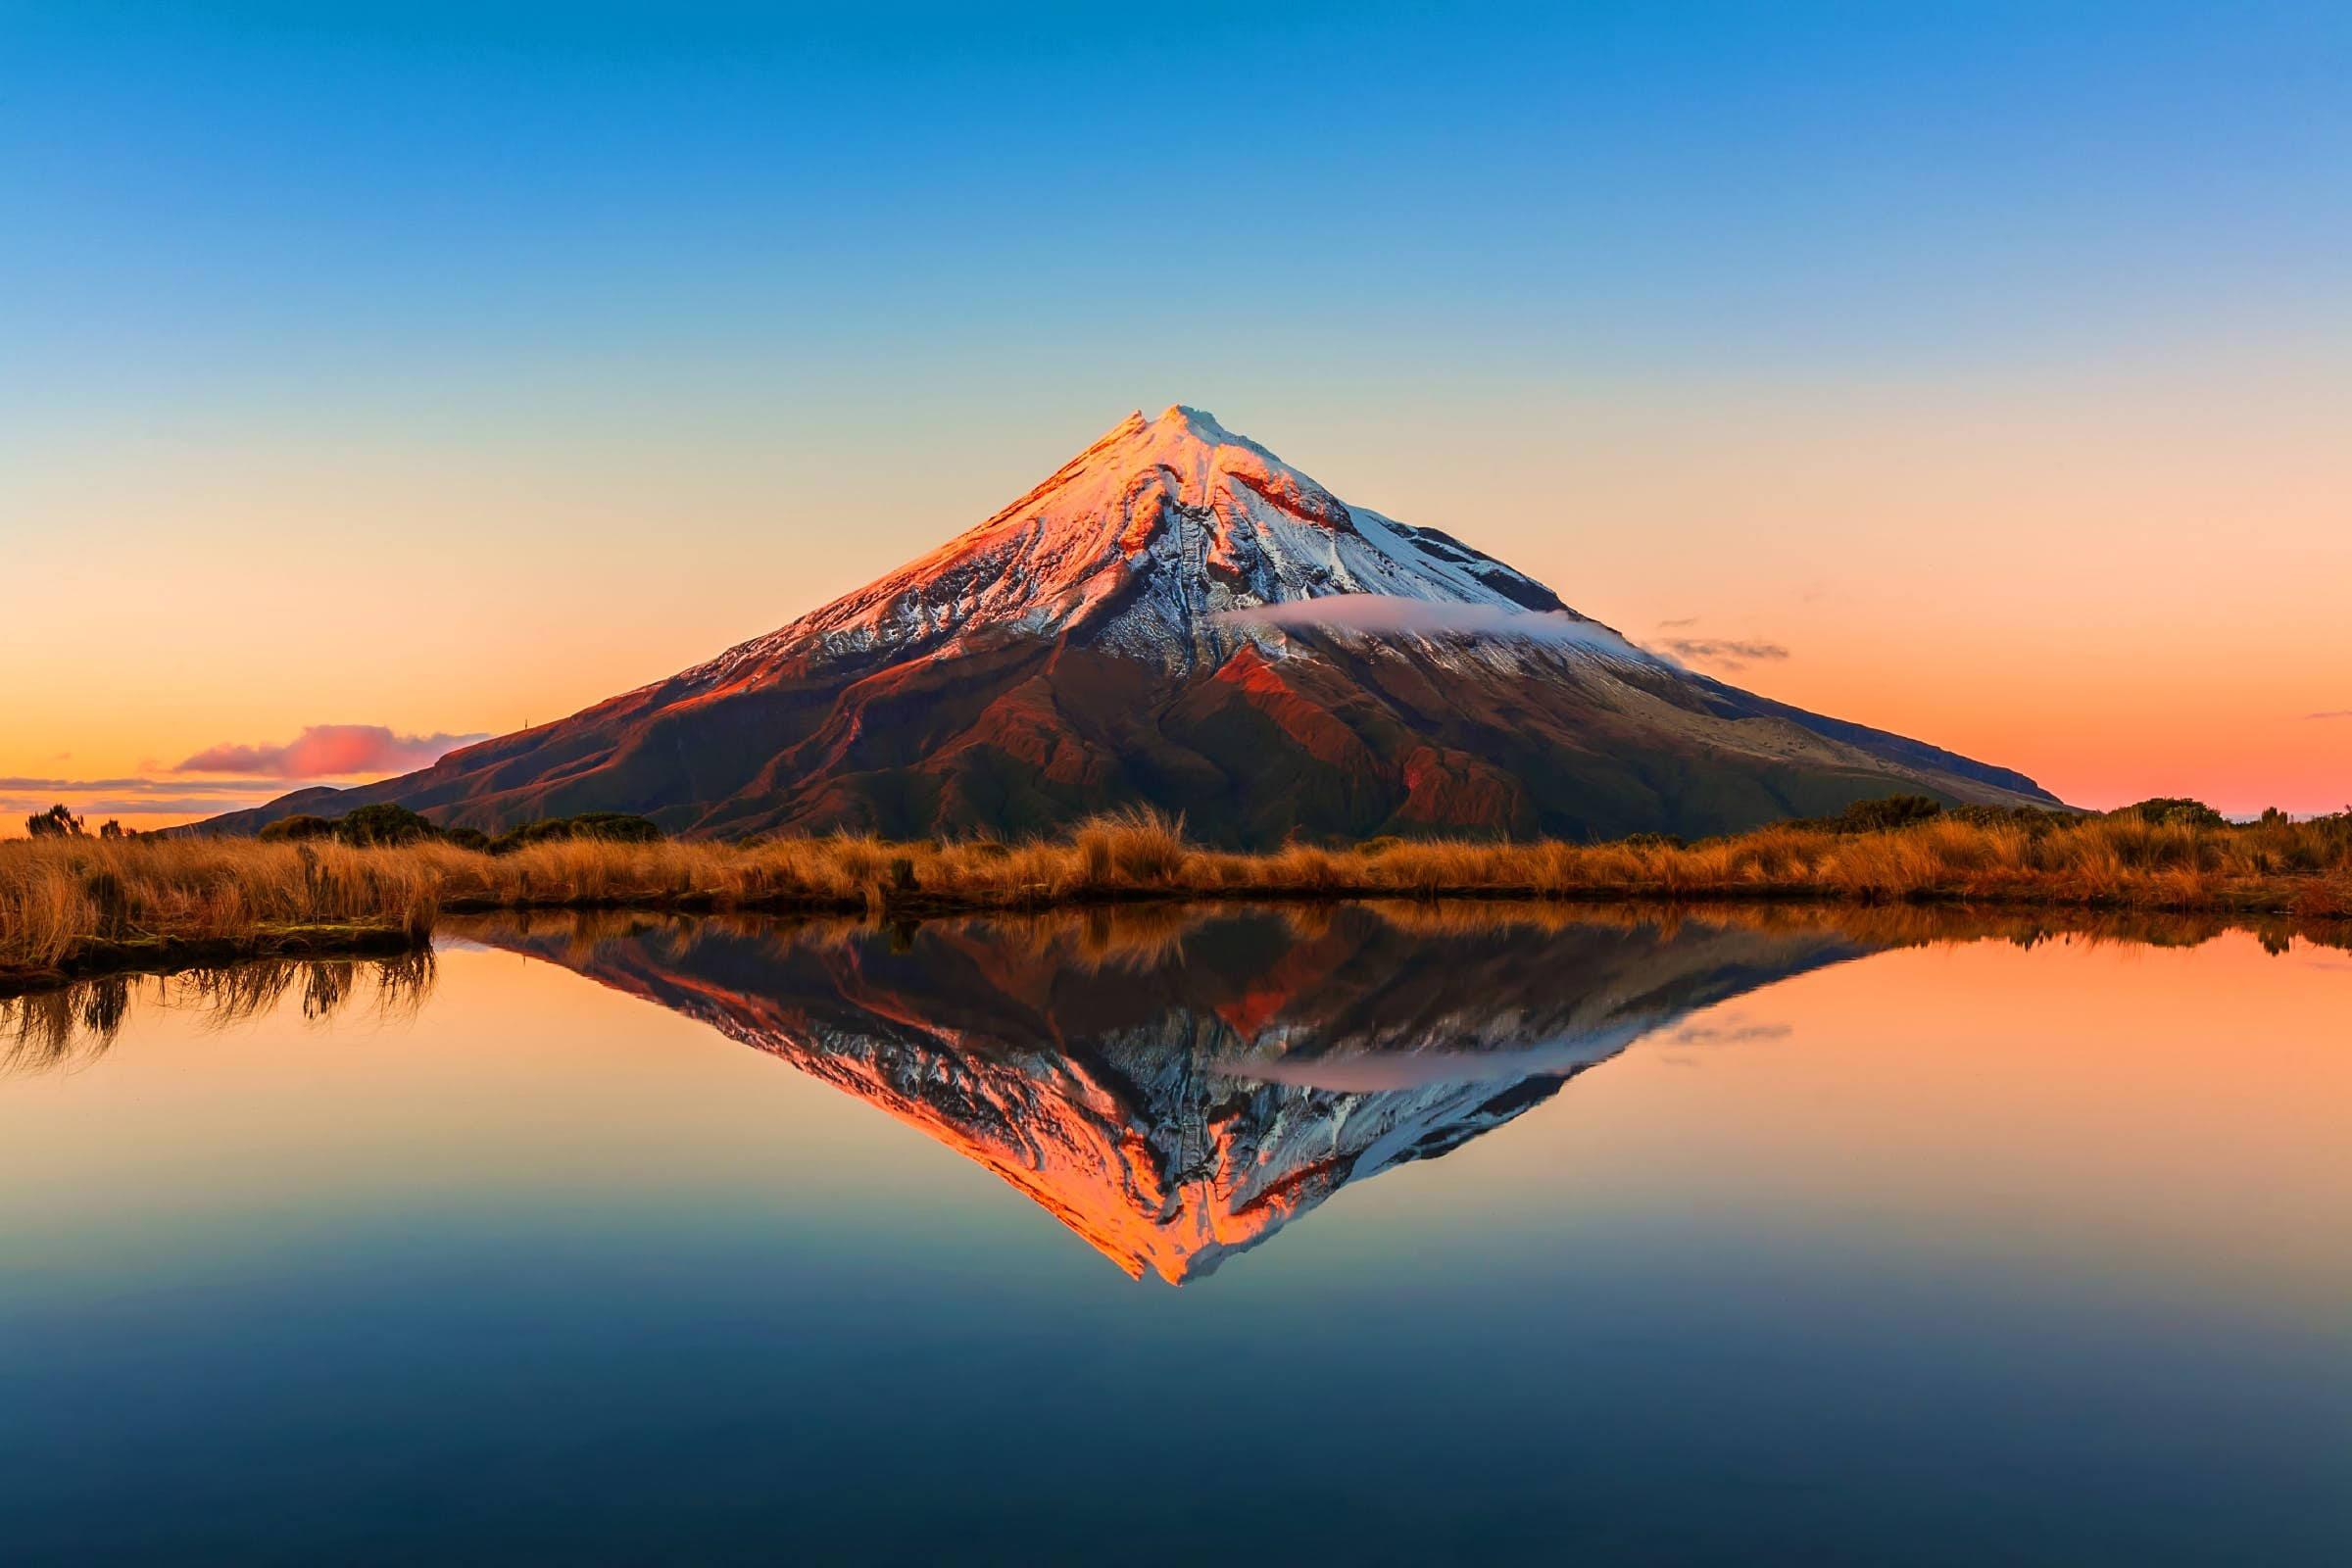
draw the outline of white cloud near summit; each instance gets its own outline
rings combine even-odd
[[[1497,606],[1421,600],[1407,597],[1365,594],[1341,594],[1226,611],[1211,617],[1215,623],[1331,630],[1364,635],[1444,636],[1520,638],[1640,658],[1642,653],[1618,634],[1596,623],[1558,613],[1507,610]]]

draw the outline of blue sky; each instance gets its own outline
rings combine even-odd
[[[1179,6],[113,5],[7,6],[7,249],[0,331],[36,377],[12,376],[11,414],[174,399],[189,386],[265,408],[318,383],[400,400],[420,384],[495,395],[564,363],[585,371],[650,351],[682,371],[757,376],[778,358],[854,388],[920,368],[981,371],[993,355],[1084,356],[1108,372],[1166,364],[1150,331],[1213,316],[1219,353],[1275,358],[1359,335],[1443,376],[1531,373],[1550,355],[1647,368],[1979,362],[2142,334],[2180,317],[2229,320],[2345,306],[2352,22],[2342,6],[2007,5]]]

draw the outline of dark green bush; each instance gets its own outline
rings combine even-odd
[[[1883,798],[1854,802],[1824,824],[1835,832],[1855,834],[1899,829],[1930,820],[1943,813],[1941,803],[1930,797],[1907,794],[1896,794]]]
[[[2077,818],[2076,813],[2030,807],[2009,807],[1981,804],[1966,804],[1948,808],[1946,813],[1951,819],[1976,827],[2017,827],[2032,833],[2040,833]]]
[[[344,842],[359,847],[404,845],[439,835],[431,821],[407,808],[385,802],[361,807],[337,819],[333,826],[334,835]]]
[[[443,830],[442,835],[444,841],[456,847],[477,853],[486,852],[491,844],[490,836],[478,829],[467,827],[456,827]]]
[[[615,842],[638,843],[660,843],[666,836],[659,826],[644,816],[631,813],[606,812],[591,812],[572,816],[573,836],[598,838]]]
[[[491,854],[506,854],[534,844],[579,838],[590,838],[628,843],[660,843],[665,836],[657,824],[639,814],[609,812],[589,812],[570,817],[550,818],[510,828],[491,841],[488,847]]]
[[[25,820],[27,832],[33,838],[56,837],[83,837],[83,818],[73,813],[65,804],[57,804],[46,811],[29,815]]]
[[[1640,851],[1662,850],[1680,850],[1687,847],[1686,841],[1681,835],[1666,833],[1642,832],[1629,835],[1619,842],[1626,848]]]
[[[266,825],[260,829],[258,836],[262,842],[298,842],[334,836],[337,823],[316,815],[296,814]]]
[[[2132,817],[2153,825],[2168,825],[2203,828],[2223,828],[2229,825],[2227,818],[2219,811],[2202,802],[2189,798],[2151,798],[2107,813],[2112,817]]]

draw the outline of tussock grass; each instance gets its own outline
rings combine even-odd
[[[388,942],[421,943],[440,910],[601,907],[833,912],[882,919],[1144,900],[1504,899],[1662,903],[1824,899],[1863,905],[1938,902],[2144,910],[2273,912],[2322,920],[2352,915],[2352,816],[2233,826],[2110,816],[2029,824],[1943,818],[1864,834],[1795,823],[1686,846],[1655,837],[1603,845],[1387,839],[1349,850],[1298,845],[1260,856],[1208,851],[1186,841],[1180,821],[1141,808],[1090,819],[1061,839],[1019,843],[896,843],[853,834],[741,845],[564,838],[494,857],[442,841],[373,848],[247,840],[57,838],[0,842],[0,969],[24,976],[183,960],[188,954],[323,952]]]
[[[0,972],[184,961],[196,957],[332,951],[421,944],[437,913],[442,867],[407,852],[235,841],[73,838],[0,841]]]

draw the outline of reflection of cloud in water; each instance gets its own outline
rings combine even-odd
[[[1784,1023],[1739,1023],[1735,1015],[1719,1024],[1693,1023],[1678,1028],[1662,1036],[1663,1043],[1672,1045],[1730,1044],[1787,1039],[1793,1031],[1790,1025]]]
[[[1238,1079],[1359,1093],[1421,1088],[1429,1085],[1516,1079],[1550,1074],[1564,1076],[1610,1057],[1640,1036],[1639,1029],[1600,1031],[1580,1039],[1552,1041],[1524,1048],[1478,1052],[1406,1050],[1380,1054],[1340,1053],[1298,1056],[1228,1056],[1210,1063],[1213,1070]]]

